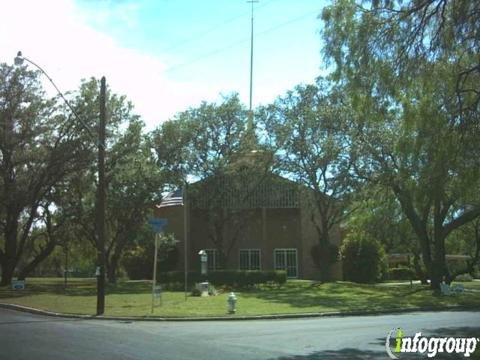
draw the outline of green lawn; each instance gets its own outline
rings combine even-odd
[[[437,308],[447,305],[463,305],[480,309],[480,281],[463,283],[467,291],[460,295],[446,297],[432,295],[432,291],[422,285],[394,285],[388,284],[362,285],[345,282],[318,284],[307,281],[296,280],[287,282],[283,287],[265,286],[249,290],[235,291],[238,299],[236,316],[271,314],[286,314],[343,311],[384,310],[430,306]],[[71,279],[67,290],[64,290],[62,279],[38,278],[27,280],[27,289],[22,291],[14,291],[4,287],[0,289],[0,302],[18,304],[58,312],[81,314],[94,314],[96,306],[95,279]],[[124,281],[114,286],[109,286],[107,291],[105,315],[136,316],[151,316],[151,283],[147,281],[132,282]],[[183,292],[165,291],[162,297],[162,305],[155,308],[154,316],[226,316],[228,292],[205,298],[188,296],[189,300],[185,301]]]

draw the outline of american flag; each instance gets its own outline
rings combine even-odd
[[[178,189],[166,195],[163,199],[159,205],[156,205],[157,208],[160,208],[172,206],[182,206],[184,205],[183,200],[183,193],[182,189]]]

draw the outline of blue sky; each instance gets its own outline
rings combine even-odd
[[[14,15],[22,11],[24,22],[18,22],[18,16],[0,26],[0,61],[11,62],[12,54],[19,50],[43,66],[63,90],[76,89],[81,78],[106,75],[109,84],[115,92],[126,94],[150,129],[188,107],[197,106],[202,100],[219,101],[220,95],[238,91],[243,102],[248,105],[250,46],[250,5],[242,0],[53,0],[43,2],[31,1],[5,3],[6,10]],[[253,106],[270,102],[298,84],[310,82],[324,72],[321,57],[320,21],[318,17],[324,2],[313,0],[262,0],[255,4],[254,81]]]

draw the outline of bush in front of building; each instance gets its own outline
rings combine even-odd
[[[386,258],[384,250],[381,244],[376,240],[372,238],[365,233],[361,232],[355,234],[351,233],[347,235],[341,247],[340,251],[343,267],[344,280],[360,283],[371,283],[380,281],[386,270]]]
[[[414,270],[414,269],[407,267],[395,267],[397,268],[392,268],[388,270],[388,274],[387,279],[390,280],[412,280],[416,279],[416,274]]]
[[[130,280],[152,279],[152,275],[154,252],[154,243],[150,242],[145,245],[137,245],[125,253],[122,260],[123,268]],[[179,259],[179,251],[177,247],[175,238],[170,233],[162,236],[159,242],[158,256],[157,277],[160,272],[168,271],[174,269]]]
[[[475,266],[474,269],[472,276],[475,279],[480,279],[480,266]]]
[[[221,271],[214,271],[210,272],[206,275],[202,275],[197,272],[188,272],[188,283],[194,283],[207,281],[217,286],[250,287],[258,284],[273,283],[279,285],[284,284],[287,280],[287,275],[285,271],[252,271],[230,270],[225,270]],[[159,278],[159,282],[168,284],[173,283],[184,283],[184,272],[178,271],[173,271],[160,274]]]
[[[473,281],[473,277],[470,274],[466,273],[468,274],[463,274],[456,276],[454,280],[458,282],[469,282]]]

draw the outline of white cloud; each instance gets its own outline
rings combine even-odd
[[[224,28],[223,38],[200,42],[194,47],[192,42],[178,51],[166,53],[159,50],[165,46],[161,41],[177,39],[173,29],[164,28],[155,44],[156,48],[146,48],[146,43],[131,46],[145,47],[145,51],[125,47],[125,43],[119,34],[132,33],[143,25],[139,16],[141,2],[104,0],[91,2],[83,2],[81,7],[75,0],[0,0],[2,19],[0,23],[0,62],[13,63],[13,58],[18,50],[44,68],[63,92],[77,89],[82,78],[106,76],[107,82],[114,92],[127,95],[135,106],[135,110],[151,129],[180,111],[192,106],[197,106],[202,100],[211,101],[219,100],[222,94],[238,91],[242,100],[248,105],[249,73],[249,24],[247,16],[244,28]],[[300,82],[312,82],[319,73],[319,54],[315,30],[316,18],[294,32],[295,28],[281,28],[282,32],[256,36],[253,101],[255,105],[268,103]],[[244,31],[247,42],[230,48],[230,36],[239,37]],[[55,89],[45,80],[45,88],[52,96]],[[218,52],[218,56],[202,56],[225,48],[229,51]],[[271,24],[262,25],[272,27],[279,22],[274,20]],[[292,42],[300,37],[303,42]],[[264,16],[261,24],[269,20]],[[136,39],[133,35],[130,42]]]
[[[169,80],[164,73],[166,67],[161,59],[140,51],[122,47],[111,37],[94,29],[86,23],[85,16],[73,0],[23,1],[0,0],[3,18],[0,24],[0,62],[13,63],[13,58],[18,50],[44,68],[47,73],[53,78],[62,91],[76,90],[82,78],[106,76],[107,82],[114,92],[126,95],[133,102],[136,110],[151,129],[177,112],[197,103],[203,98],[201,86],[190,83],[180,83]],[[131,26],[135,26],[135,18],[128,19],[128,8],[123,8],[122,15]],[[53,94],[53,89],[46,83],[45,89]]]
[[[139,22],[137,17],[140,7],[138,2],[107,0],[95,0],[93,3],[85,2],[81,4],[86,5],[82,8],[82,12],[88,22],[96,25],[105,27],[106,26],[112,25],[112,22],[117,22],[128,29],[132,29],[138,26]]]

